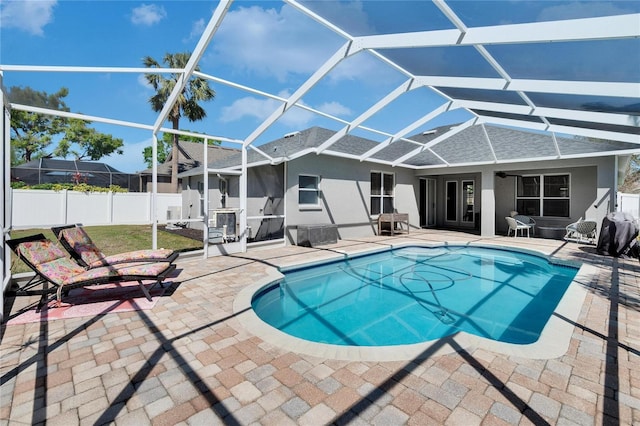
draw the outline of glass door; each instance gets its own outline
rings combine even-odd
[[[462,210],[461,212],[462,222],[468,224],[473,224],[475,221],[475,200],[474,185],[474,181],[470,180],[462,180],[462,191],[461,195],[462,199]]]
[[[420,178],[420,227],[432,227],[436,225],[436,180],[428,178]]]
[[[427,226],[432,227],[436,226],[436,179],[427,179]]]
[[[446,209],[445,214],[445,218],[447,222],[457,222],[458,218],[457,214],[458,212],[457,205],[458,207],[458,195],[457,191],[458,187],[458,181],[447,181],[445,185],[446,189],[446,202],[445,207]]]

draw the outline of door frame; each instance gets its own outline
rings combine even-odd
[[[435,227],[437,223],[437,179],[433,178],[425,178],[423,177],[419,179],[419,210],[420,222],[419,224],[421,228]]]

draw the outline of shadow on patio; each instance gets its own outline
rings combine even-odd
[[[587,284],[589,289],[566,354],[558,359],[542,360],[503,355],[476,348],[463,348],[450,338],[440,340],[427,351],[408,361],[381,362],[332,360],[290,352],[270,344],[242,328],[232,308],[233,298],[242,288],[264,277],[269,269],[315,258],[320,259],[344,250],[354,252],[373,245],[388,244],[390,240],[341,241],[338,245],[319,249],[284,247],[277,250],[249,252],[245,255],[181,261],[177,290],[151,310],[2,327],[1,417],[11,423],[96,424],[120,423],[137,424],[283,424],[467,424],[552,424],[566,422],[578,424],[630,424],[640,421],[640,396],[637,391],[639,356],[638,303],[640,296],[637,282],[638,262],[599,256],[580,250],[580,246],[546,240],[497,238],[485,241],[490,244],[528,246],[562,258],[589,262],[600,269],[596,281]],[[431,242],[481,240],[475,236],[430,230],[412,235],[410,240]],[[434,355],[439,348],[449,345],[457,352],[447,355]]]

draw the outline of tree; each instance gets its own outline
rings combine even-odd
[[[15,154],[16,163],[11,162],[13,166],[45,155],[45,150],[52,142],[54,136],[62,132],[66,124],[66,119],[59,117],[17,110],[12,110],[10,123],[12,144]],[[70,111],[62,99],[68,95],[68,89],[64,87],[54,94],[50,95],[44,92],[39,92],[30,88],[10,87],[7,98],[13,103],[64,111]]]
[[[179,122],[182,115],[192,122],[200,120],[206,117],[206,112],[197,102],[212,100],[215,96],[215,92],[209,85],[207,80],[199,77],[191,77],[173,106],[167,118],[172,124],[172,129],[179,130]],[[153,110],[158,113],[162,110],[182,74],[176,73],[167,78],[160,74],[145,74],[146,79],[156,92],[149,100]],[[172,191],[178,192],[178,147],[179,135],[174,134],[172,144],[171,180]],[[163,61],[169,68],[185,68],[191,54],[187,52],[164,55]],[[160,68],[160,64],[154,59],[148,56],[143,59],[144,66],[151,68]],[[199,71],[198,66],[195,71]]]
[[[621,184],[618,189],[620,192],[633,193],[640,193],[640,155],[636,154],[631,156],[629,164],[626,171],[625,176]]]
[[[65,158],[71,154],[78,160],[84,159],[97,160],[114,152],[122,154],[123,140],[101,132],[89,127],[92,122],[76,119],[59,117],[51,115],[22,111],[13,109],[11,113],[12,165],[17,165],[38,158],[55,156]],[[49,95],[45,92],[39,92],[29,88],[11,87],[8,94],[9,100],[13,103],[44,108],[61,111],[70,111],[63,99],[69,94],[68,89],[62,88],[55,94]],[[55,137],[60,137],[56,147],[52,150],[47,150],[52,143]]]
[[[101,133],[92,128],[87,127],[91,122],[78,119],[69,119],[62,138],[53,152],[53,155],[64,158],[71,154],[78,160],[88,159],[93,160],[97,160],[114,152],[121,155],[123,151],[121,148],[124,144],[122,139],[115,138],[111,135]],[[73,150],[74,145],[80,148],[80,150]]]
[[[165,162],[167,158],[173,142],[173,138],[171,134],[167,133],[163,133],[163,137],[157,140],[157,162],[161,164]],[[153,164],[152,153],[152,146],[144,147],[143,154],[144,160],[148,168],[152,168]]]
[[[157,152],[157,162],[161,164],[165,162],[169,156],[169,155],[173,141],[173,134],[169,133],[163,133],[161,138],[158,139]],[[152,145],[144,148],[143,152],[144,160],[149,169],[152,167]],[[180,135],[179,139],[184,142],[184,141],[196,143],[203,143],[204,139],[199,137]],[[218,140],[212,140],[208,140],[208,145],[218,145],[222,142]]]

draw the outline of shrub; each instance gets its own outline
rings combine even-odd
[[[32,185],[30,186],[23,182],[11,182],[11,188],[16,189],[29,189],[52,190],[58,192],[63,190],[67,190],[81,192],[128,192],[128,190],[117,185],[111,185],[108,187],[95,186],[84,183],[75,184],[71,183],[45,183]]]

